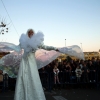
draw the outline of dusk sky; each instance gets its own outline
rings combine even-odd
[[[1,22],[2,18],[6,18],[6,22],[9,23],[10,21],[9,29],[9,33],[5,33],[5,35],[0,35],[0,41],[13,43],[15,44],[19,44],[19,38],[22,33],[26,33],[27,29],[29,28],[33,28],[35,32],[42,31],[44,34],[45,35],[44,39],[44,44],[46,45],[58,47],[64,47],[65,45],[65,38],[66,40],[66,46],[75,45],[79,45],[81,48],[81,42],[83,51],[98,51],[100,48],[100,0],[2,0],[4,3],[7,10],[13,22],[16,29],[16,30],[14,28],[7,14],[1,1],[1,0],[0,0],[0,20]]]

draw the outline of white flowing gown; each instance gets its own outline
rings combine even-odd
[[[34,53],[29,53],[28,57],[27,58],[27,59],[22,58],[22,61],[21,62],[19,71],[16,85],[15,94],[15,99],[13,100],[45,100],[45,98],[41,83],[39,76],[37,67],[35,59]]]
[[[35,53],[30,52],[25,58],[23,57],[21,62],[20,65],[18,75],[16,86],[15,91],[15,95],[14,100],[46,100],[43,89],[41,83],[38,71],[38,69],[35,58]],[[43,49],[51,50],[55,50],[55,48],[50,46],[51,47],[47,46],[42,46]]]

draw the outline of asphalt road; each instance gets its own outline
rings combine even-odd
[[[94,89],[71,89],[65,90],[67,89],[63,89],[61,90],[55,90],[51,92],[45,91],[46,100],[100,100],[100,90]],[[8,91],[6,92],[2,92],[4,93],[0,92],[0,100],[13,100],[14,96],[14,91]]]

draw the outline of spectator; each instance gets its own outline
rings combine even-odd
[[[0,69],[0,82],[3,82],[3,73]]]
[[[46,71],[47,73],[51,73],[53,69],[52,68],[50,64],[46,66]]]
[[[59,80],[58,73],[59,75],[59,70],[55,64],[53,71],[54,73],[54,82],[56,85],[56,82],[60,83]]]
[[[80,80],[82,73],[82,71],[79,65],[77,65],[76,71],[75,69],[77,79],[77,83],[80,83],[81,80]]]
[[[65,79],[65,82],[69,83],[70,81],[70,75],[71,67],[69,62],[65,65],[64,69],[65,73],[65,77],[64,75]]]
[[[71,67],[71,75],[73,76],[77,76],[75,74],[76,66],[76,62],[75,61],[71,61],[70,65]]]
[[[96,70],[97,76],[97,82],[99,82],[100,84],[100,59],[97,59],[97,72]]]
[[[85,62],[82,69],[83,81],[84,83],[89,82],[89,76],[88,78],[89,69],[86,65],[86,64]]]
[[[58,68],[60,72],[64,72],[64,64],[62,62],[58,64]]]
[[[46,72],[45,67],[41,67],[43,68],[39,69],[39,72],[45,73]]]
[[[95,81],[96,77],[95,79],[96,75],[96,66],[91,62],[93,61],[89,61],[88,67],[90,71],[89,76],[90,82],[95,82]]]
[[[64,70],[64,67],[63,62],[60,62],[58,65],[59,73],[58,77],[59,75],[59,80],[60,82],[64,82],[64,72],[63,74]]]
[[[84,61],[82,59],[80,62],[80,67],[82,70],[83,66]]]

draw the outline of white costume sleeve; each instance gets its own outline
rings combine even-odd
[[[41,49],[50,50],[56,50],[58,48],[51,46],[47,46],[42,43],[40,47]]]

